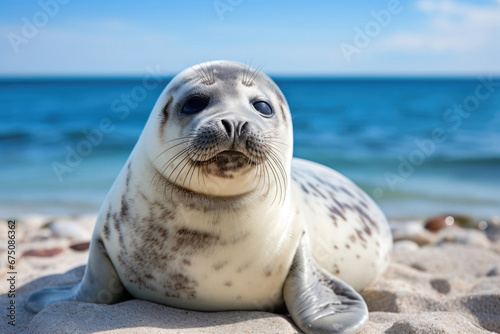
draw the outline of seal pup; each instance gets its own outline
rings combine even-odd
[[[123,300],[128,296],[186,309],[208,311],[235,310],[282,310],[286,308],[297,326],[306,333],[356,333],[364,327],[368,319],[367,305],[357,292],[385,270],[389,263],[392,244],[390,229],[380,209],[367,195],[349,180],[331,169],[311,162],[292,158],[293,137],[290,112],[283,93],[268,76],[243,64],[225,61],[216,61],[198,65],[183,71],[170,82],[160,96],[136,145],[102,205],[92,238],[88,263],[82,280],[78,285],[43,289],[30,295],[26,306],[36,313],[50,304],[62,301],[81,301],[112,304]]]

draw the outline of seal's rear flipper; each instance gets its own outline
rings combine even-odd
[[[356,333],[362,330],[368,321],[368,310],[366,304],[360,295],[352,288],[344,282],[318,267],[310,255],[307,243],[303,237],[299,245],[287,278],[284,285],[284,299],[288,310],[291,316],[300,329],[309,334],[344,333]]]
[[[29,295],[28,299],[26,303],[26,307],[31,311],[37,313],[43,309],[44,307],[58,302],[67,301],[71,301],[75,300],[73,296],[75,295],[75,291],[77,290],[79,285],[74,285],[70,286],[67,286],[50,288],[46,288],[35,292]]]
[[[128,296],[113,265],[108,256],[103,243],[100,239],[94,239],[91,244],[88,263],[82,281],[78,284],[70,286],[47,288],[32,293],[27,299],[26,306],[30,311],[37,313],[47,306],[58,302],[69,301],[75,301],[110,304],[118,302],[124,299]]]

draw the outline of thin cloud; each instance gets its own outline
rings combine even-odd
[[[416,10],[427,16],[427,20],[415,30],[396,33],[381,41],[378,46],[379,51],[393,51],[433,54],[456,52],[473,52],[479,49],[496,50],[500,44],[500,1],[495,1],[488,5],[482,5],[466,4],[455,1],[447,0],[442,1],[422,0],[415,4]]]
[[[0,65],[0,72],[4,75],[28,74],[35,75],[44,75],[72,73],[89,74],[99,73],[104,74],[122,73],[127,74],[144,72],[146,66],[154,67],[163,61],[158,55],[167,55],[171,53],[176,41],[172,38],[160,33],[145,31],[140,27],[121,20],[108,19],[104,20],[74,20],[71,25],[41,27],[37,34],[26,43],[18,46],[20,52],[16,53],[10,43],[5,39],[0,47],[3,51],[3,61]],[[2,26],[0,30],[0,34],[5,36],[12,31],[17,33],[18,27],[10,26]]]

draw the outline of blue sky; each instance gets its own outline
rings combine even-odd
[[[26,0],[15,2],[3,2],[0,17],[0,76],[38,76],[143,75],[150,69],[163,75],[175,74],[185,68],[207,60],[226,59],[249,63],[272,75],[337,75],[342,76],[403,75],[461,76],[500,75],[500,0],[462,1],[458,0],[366,1],[294,1],[233,0],[167,1]]]

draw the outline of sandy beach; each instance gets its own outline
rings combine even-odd
[[[287,316],[264,312],[220,312],[210,313],[182,310],[139,300],[131,300],[113,305],[103,305],[69,302],[52,305],[36,315],[24,309],[24,302],[29,293],[42,287],[75,283],[81,279],[88,256],[88,246],[95,219],[93,215],[73,217],[52,217],[39,215],[28,215],[15,218],[15,229],[8,228],[14,225],[5,220],[0,221],[0,304],[3,311],[0,333],[253,333],[300,333]],[[430,223],[428,219],[391,222],[395,243],[392,261],[386,273],[361,291],[370,311],[370,321],[362,333],[500,333],[500,223],[497,217],[480,222],[469,218],[434,217]],[[16,248],[15,258],[8,258],[9,236],[15,234]]]

